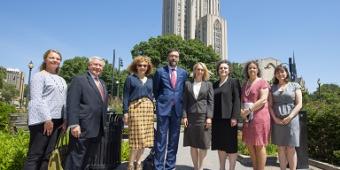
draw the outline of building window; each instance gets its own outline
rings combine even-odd
[[[216,20],[214,24],[214,48],[215,52],[221,55],[222,55],[222,27],[220,22],[218,21],[220,20]]]

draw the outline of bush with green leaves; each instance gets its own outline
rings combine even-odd
[[[24,161],[25,161],[28,148],[29,140],[29,133],[21,131],[20,131],[16,134],[11,134],[6,132],[0,131],[0,169],[9,170],[18,170],[23,168]]]
[[[321,96],[317,93],[312,94],[308,96],[308,102],[305,101],[304,108],[307,112],[308,120],[307,125],[308,133],[309,157],[321,161],[340,166],[340,101],[340,87],[336,85],[332,84],[325,84],[321,86]]]
[[[8,130],[9,120],[9,115],[10,113],[14,113],[15,111],[15,107],[6,103],[2,102],[0,102],[0,131],[5,131],[3,130],[7,131]]]
[[[129,159],[129,150],[130,152],[128,141],[122,141],[121,152],[121,161],[128,161]]]

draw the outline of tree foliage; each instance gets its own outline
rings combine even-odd
[[[186,41],[182,39],[182,37],[174,35],[166,35],[164,36],[159,36],[155,38],[154,37],[150,38],[147,42],[141,42],[133,47],[131,51],[132,56],[142,55],[146,55],[151,58],[151,60],[155,68],[159,67],[162,65],[167,65],[167,51],[173,48],[178,49],[180,53],[180,60],[179,65],[191,73],[193,65],[197,63],[197,62],[201,62],[205,63],[211,72],[215,72],[215,66],[216,62],[220,59],[219,55],[215,53],[211,46],[208,47],[198,40],[190,40]],[[216,80],[216,75],[212,78]]]
[[[340,87],[334,84],[325,84],[320,87],[321,93],[319,97],[319,89],[315,92],[305,97],[308,101],[304,101],[304,110],[306,110],[308,115],[308,135],[309,149],[310,157],[333,164],[340,165],[340,125]]]
[[[0,66],[0,89],[2,89],[3,88],[4,80],[6,76],[6,69],[4,67]]]
[[[70,83],[72,79],[74,76],[84,74],[87,70],[88,57],[82,57],[76,56],[76,57],[64,61],[63,65],[60,70],[60,75],[64,78],[67,83]],[[115,81],[113,85],[112,82],[112,76],[114,76],[115,80],[116,81],[117,81],[121,84],[125,79],[127,75],[127,72],[123,71],[118,72],[118,70],[113,71],[112,64],[109,64],[108,61],[105,61],[105,66],[102,74],[100,78],[104,81],[107,87],[109,94],[115,94],[117,86],[116,82]],[[113,93],[112,93],[112,89],[113,89]]]

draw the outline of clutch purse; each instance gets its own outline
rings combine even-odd
[[[246,103],[242,103],[242,109],[247,110],[248,110],[248,109],[253,107],[254,103],[250,102],[244,102]],[[247,120],[248,122],[252,120],[254,117],[254,116],[253,112],[250,112],[247,116]]]

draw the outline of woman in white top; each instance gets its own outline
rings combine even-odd
[[[59,129],[65,130],[66,126],[66,119],[65,114],[66,105],[67,85],[64,79],[58,75],[58,73],[62,57],[58,51],[49,49],[43,54],[43,62],[40,68],[40,72],[36,73],[32,78],[30,89],[30,95],[31,97],[28,108],[28,121],[30,136],[29,148],[26,161],[24,166],[24,170],[47,170],[49,157],[56,143],[60,131]]]
[[[208,81],[209,77],[209,71],[204,63],[199,62],[193,66],[193,73],[194,81],[186,81],[184,90],[183,103],[183,121],[185,128],[184,133],[184,137],[183,146],[191,146],[191,155],[194,167],[195,170],[203,170],[203,163],[207,153],[207,149],[210,147],[211,139],[211,126],[213,114],[214,99],[214,95],[212,83]]]

